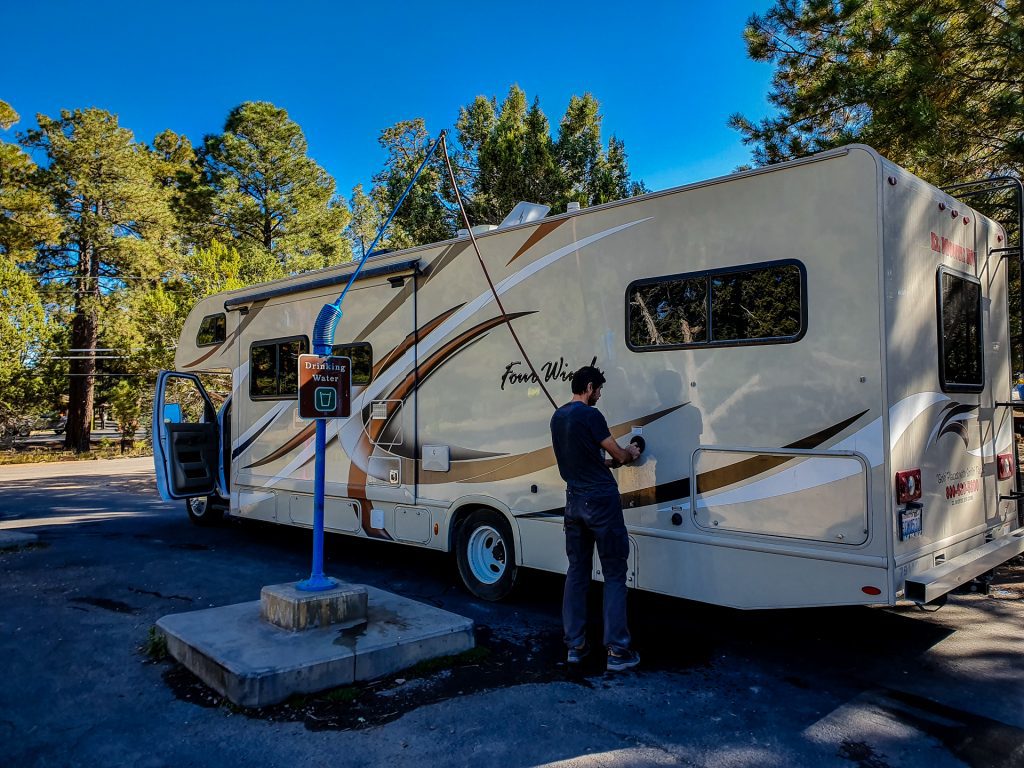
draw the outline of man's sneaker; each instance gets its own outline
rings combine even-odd
[[[637,666],[640,661],[640,655],[633,650],[610,647],[608,650],[607,661],[607,671],[623,671],[631,669]]]
[[[589,652],[589,648],[586,643],[585,643],[577,647],[569,648],[567,656],[567,663],[570,664],[576,665],[580,664]]]

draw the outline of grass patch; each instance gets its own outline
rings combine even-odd
[[[418,663],[408,670],[408,676],[413,677],[425,677],[440,671],[463,665],[477,663],[488,658],[491,652],[487,647],[477,646],[459,654],[428,659]]]
[[[119,445],[113,441],[101,441],[99,446],[93,445],[91,451],[84,453],[77,453],[59,448],[35,447],[24,447],[11,450],[0,451],[0,465],[11,465],[50,462],[77,461],[85,461],[120,458],[132,458],[152,456],[152,448],[148,443],[142,444],[140,440],[133,449],[121,453]],[[110,443],[103,446],[104,442]]]
[[[142,647],[142,651],[146,654],[148,658],[154,662],[159,662],[168,658],[169,654],[166,637],[163,633],[158,630],[156,626],[150,626],[147,639]]]
[[[333,703],[345,704],[354,702],[360,696],[360,690],[352,686],[348,686],[334,689],[321,696],[322,700]]]

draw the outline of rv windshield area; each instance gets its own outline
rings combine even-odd
[[[941,384],[944,391],[981,391],[984,384],[982,346],[981,284],[976,279],[942,269],[939,273],[938,299],[939,303],[940,329],[939,359]]]

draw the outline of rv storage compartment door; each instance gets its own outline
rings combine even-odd
[[[209,495],[215,492],[220,466],[220,442],[216,408],[196,375],[162,371],[158,376],[155,391],[152,435],[154,451],[154,463],[158,489],[165,500],[180,499]]]
[[[754,534],[848,545],[862,545],[868,538],[868,462],[858,454],[850,452],[817,452],[801,450],[723,449],[701,448],[694,453],[692,485],[695,489],[693,514],[696,525],[709,531]]]

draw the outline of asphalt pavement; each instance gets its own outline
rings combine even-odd
[[[577,674],[564,666],[559,619],[561,576],[526,572],[512,597],[499,605],[476,601],[461,588],[449,557],[436,552],[328,535],[325,557],[327,574],[404,595],[470,617],[477,623],[478,651],[456,660],[260,710],[242,710],[225,702],[172,661],[154,659],[149,630],[166,614],[257,599],[261,586],[305,578],[309,574],[310,536],[306,530],[234,523],[207,529],[191,526],[180,503],[163,503],[155,493],[149,459],[0,466],[0,530],[37,534],[36,543],[0,553],[0,766],[476,766],[827,766],[867,768],[1020,767],[1024,759],[1024,565],[1002,568],[990,594],[957,594],[937,613],[910,606],[742,612],[647,594],[631,593],[631,625],[643,662],[634,673],[606,674],[594,658]]]

